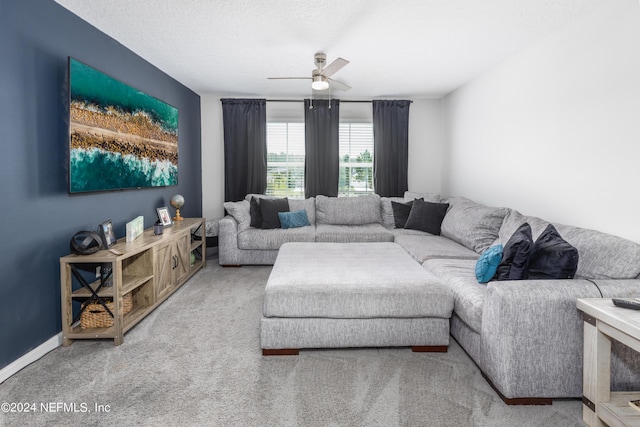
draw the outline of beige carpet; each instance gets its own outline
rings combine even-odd
[[[0,426],[83,426],[87,425],[160,426],[528,426],[581,426],[581,403],[577,400],[557,401],[551,406],[506,406],[482,377],[477,367],[454,341],[445,354],[412,353],[409,349],[359,349],[302,351],[299,356],[261,357],[259,331],[263,292],[271,267],[221,268],[214,259],[181,289],[126,335],[122,346],[115,347],[111,341],[77,341],[71,346],[58,348],[0,385],[0,402],[35,403],[35,413],[0,413]],[[105,412],[95,412],[96,405],[101,405]]]

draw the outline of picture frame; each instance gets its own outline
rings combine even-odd
[[[101,223],[98,227],[98,234],[100,235],[104,249],[107,249],[112,246],[116,243],[116,239],[111,219]]]
[[[134,219],[126,224],[126,236],[125,240],[128,244],[133,241],[142,235],[144,231],[144,216],[139,216]]]
[[[156,209],[159,221],[165,227],[169,227],[173,225],[173,223],[167,207],[165,206],[166,207],[161,207]]]

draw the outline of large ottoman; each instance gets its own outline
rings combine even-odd
[[[302,348],[374,347],[411,346],[414,351],[435,351],[446,352],[449,344],[449,321],[454,305],[452,292],[441,283],[439,279],[424,269],[400,246],[392,242],[369,243],[319,243],[287,243],[281,246],[266,286],[261,327],[261,344],[264,355],[295,354]]]

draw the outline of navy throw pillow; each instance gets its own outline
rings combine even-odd
[[[299,211],[287,212],[279,212],[278,214],[281,225],[283,229],[302,227],[310,225],[307,214],[305,210],[297,210]]]
[[[414,201],[410,201],[405,203],[400,203],[392,201],[391,204],[393,212],[395,224],[395,228],[404,228],[412,207]]]
[[[577,249],[564,240],[553,225],[549,224],[536,241],[533,248],[528,267],[528,279],[569,279],[573,278],[577,270],[579,257]]]
[[[250,218],[251,216],[250,226],[256,228],[262,228],[262,217],[258,198],[252,196],[250,203]]]
[[[475,271],[478,282],[482,284],[487,283],[495,276],[498,266],[501,261],[503,253],[503,245],[499,244],[489,248],[482,253],[476,264]]]
[[[529,260],[533,247],[533,243],[531,227],[528,223],[524,223],[518,228],[510,238],[504,247],[502,259],[497,269],[496,280],[518,280],[527,279],[527,271]]]
[[[269,199],[263,198],[260,202],[260,208],[262,219],[262,229],[266,229],[281,228],[281,225],[278,214],[280,212],[289,212],[288,198],[278,199]]]
[[[447,212],[449,205],[448,203],[440,203],[426,202],[422,200],[414,200],[410,213],[405,225],[404,229],[413,229],[423,231],[435,235],[441,235],[441,224]]]

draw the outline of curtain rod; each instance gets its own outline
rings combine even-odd
[[[374,101],[370,100],[344,100],[336,98],[332,98],[332,99],[336,99],[340,101],[342,103],[371,103]],[[266,99],[266,102],[304,102],[304,100],[282,99]],[[323,99],[312,99],[312,101],[321,100],[325,100]],[[409,100],[410,103],[413,103],[413,100]]]

